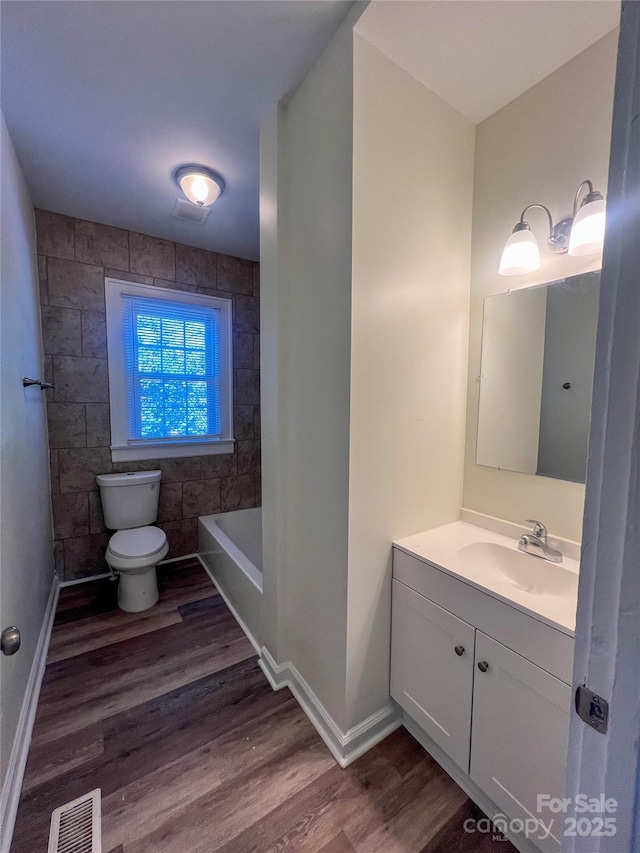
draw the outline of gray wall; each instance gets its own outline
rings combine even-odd
[[[538,475],[584,483],[585,479],[591,404],[599,291],[599,273],[590,273],[580,277],[572,277],[564,283],[547,288],[547,300],[538,461]],[[565,382],[572,384],[570,390],[562,387]]]
[[[0,656],[0,687],[1,775],[3,787],[16,730],[54,576],[52,523],[49,487],[47,428],[44,394],[37,388],[23,389],[21,380],[24,375],[39,378],[43,371],[33,208],[4,120],[0,118],[1,147],[2,223],[0,284],[0,323],[1,345],[0,398],[0,628],[15,623],[22,632],[22,648],[12,657]]]

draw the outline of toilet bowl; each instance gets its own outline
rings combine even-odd
[[[156,566],[168,554],[168,545],[165,532],[154,525],[137,528],[120,530],[111,537],[105,556],[107,563],[111,569],[119,573],[118,604],[121,609],[128,612],[141,612],[151,607],[157,603],[159,596],[157,583]]]
[[[152,524],[157,517],[161,475],[161,471],[142,471],[117,474],[98,475],[96,479],[100,490],[103,513],[106,527],[117,531],[111,536],[105,556],[108,566],[119,575],[118,602],[120,609],[129,612],[141,612],[155,605],[159,597],[156,573],[156,567],[168,554],[168,545],[165,532]]]

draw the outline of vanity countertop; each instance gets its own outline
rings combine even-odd
[[[556,564],[518,550],[516,539],[464,521],[458,521],[398,540],[393,543],[395,547],[492,596],[573,637],[575,632],[579,562],[565,554],[562,563]]]

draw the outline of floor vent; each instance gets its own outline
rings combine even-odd
[[[52,814],[48,853],[101,853],[102,849],[101,840],[101,789],[95,790],[77,799],[54,810]]]

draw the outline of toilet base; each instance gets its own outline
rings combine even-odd
[[[118,606],[125,612],[142,612],[154,606],[160,598],[157,583],[156,566],[142,573],[132,573],[120,570],[119,576],[118,597]]]

